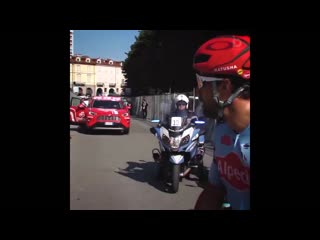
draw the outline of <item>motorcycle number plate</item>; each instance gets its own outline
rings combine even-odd
[[[181,127],[182,120],[181,117],[172,117],[171,120],[171,126],[176,127]]]

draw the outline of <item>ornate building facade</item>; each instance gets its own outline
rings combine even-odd
[[[70,58],[70,87],[74,92],[78,92],[86,95],[96,96],[94,95],[107,95],[111,89],[118,94],[123,94],[126,86],[125,78],[122,72],[122,62],[114,61],[110,59],[94,58],[90,58],[89,56],[77,55],[71,55]]]

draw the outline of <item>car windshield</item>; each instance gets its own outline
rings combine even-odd
[[[92,107],[94,108],[98,108],[113,109],[122,109],[123,107],[121,102],[112,101],[108,101],[104,100],[104,101],[99,100],[95,100]]]

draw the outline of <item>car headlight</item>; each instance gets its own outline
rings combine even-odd
[[[97,113],[89,111],[89,115],[95,116],[96,114],[97,116]]]
[[[129,116],[129,113],[126,113],[122,114],[122,116],[127,117]]]

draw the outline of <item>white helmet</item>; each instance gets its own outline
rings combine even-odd
[[[189,100],[187,96],[183,94],[180,94],[176,97],[175,102],[176,106],[179,101],[183,101],[187,104],[186,108],[188,108],[188,106]]]

